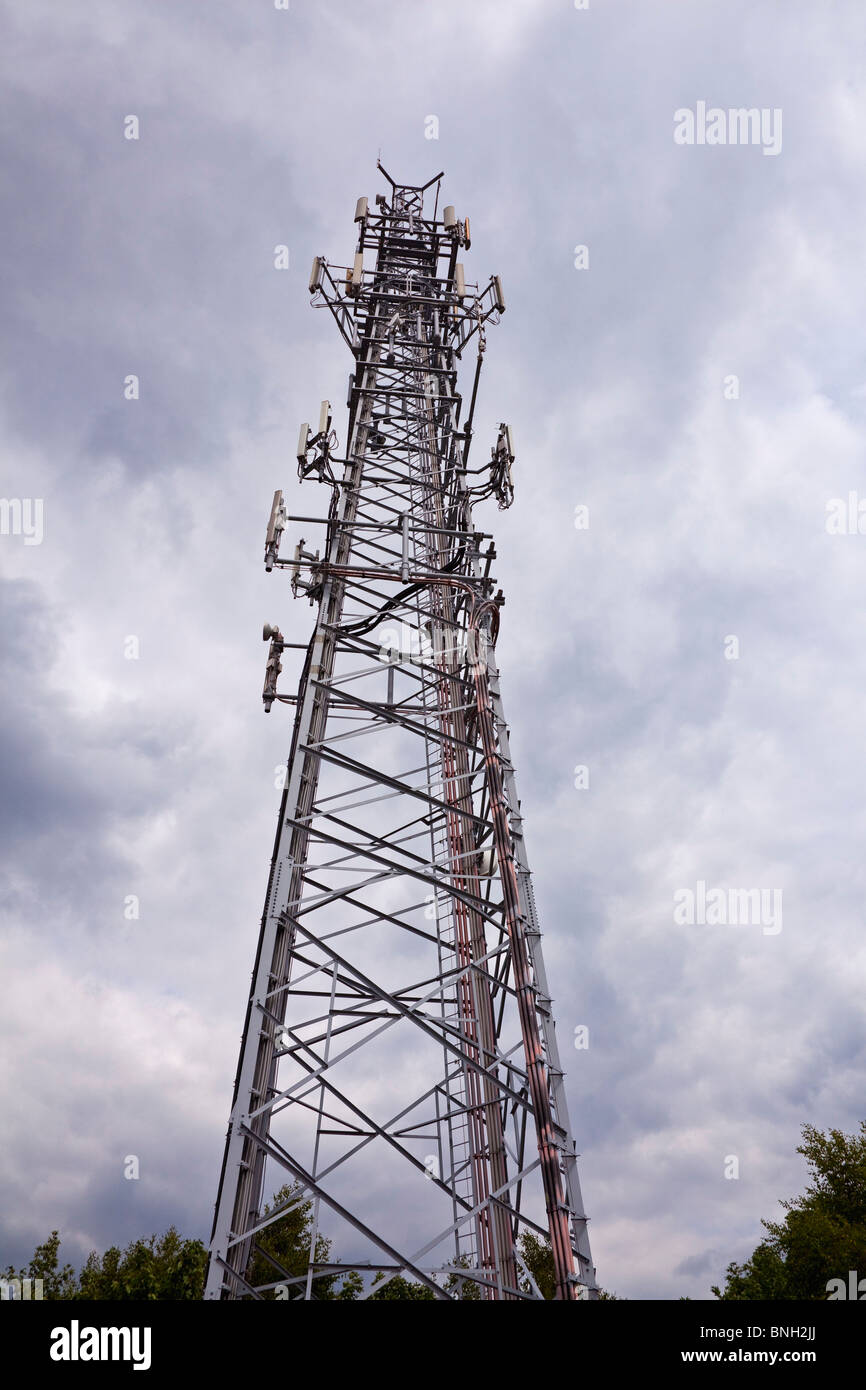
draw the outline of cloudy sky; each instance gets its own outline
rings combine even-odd
[[[398,180],[420,183],[444,168],[446,200],[472,219],[471,279],[501,273],[509,309],[490,339],[477,429],[510,419],[517,447],[515,507],[477,513],[496,536],[506,602],[498,651],[600,1283],[628,1298],[702,1298],[806,1179],[796,1147],[803,1122],[852,1130],[864,1116],[866,540],[855,525],[864,469],[865,12],[861,1],[721,0],[436,0],[292,0],[287,12],[268,0],[20,0],[0,6],[1,255],[0,496],[9,502],[0,537],[3,709],[0,1264],[21,1261],[56,1226],[70,1260],[176,1223],[186,1235],[208,1236],[236,1059],[290,727],[287,710],[262,718],[263,619],[305,641],[312,615],[260,561],[273,488],[296,510],[296,428],[324,396],[340,403],[351,360],[328,315],[310,310],[306,284],[313,254],[349,258],[355,198],[381,191],[377,156]],[[782,930],[674,920],[675,893],[713,888],[778,890]],[[675,112],[702,104],[773,111],[781,145],[675,143]],[[854,526],[828,528],[828,504],[853,494]],[[578,1025],[589,1028],[589,1049],[570,1046]],[[126,1156],[138,1156],[140,1179],[124,1179]]]

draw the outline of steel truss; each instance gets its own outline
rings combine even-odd
[[[244,1029],[214,1220],[206,1298],[313,1297],[325,1276],[354,1274],[364,1299],[399,1274],[428,1288],[436,1298],[524,1299],[542,1296],[521,1249],[525,1233],[550,1240],[558,1299],[595,1298],[597,1293],[494,651],[502,595],[493,591],[491,537],[473,528],[472,502],[493,495],[503,507],[513,498],[511,431],[503,424],[488,462],[469,468],[476,396],[488,328],[505,311],[501,284],[470,285],[458,257],[470,230],[448,207],[437,216],[441,174],[422,187],[397,185],[382,168],[390,192],[357,207],[358,250],[350,267],[315,259],[310,285],[314,304],[328,306],[356,360],[348,395],[348,448],[340,459],[327,401],[315,435],[304,425],[298,448],[299,474],[330,489],[320,556],[300,541],[291,560],[278,555],[286,523],[310,525],[314,517],[286,518],[281,492],[274,499],[265,552],[266,568],[285,569],[318,611],[296,697],[277,689],[285,641],[272,627],[263,702],[296,704],[295,722]],[[267,1242],[277,1218],[307,1200],[313,1203],[313,1233],[305,1271],[285,1270]],[[477,354],[469,410],[462,424],[456,365],[473,339]],[[267,1261],[268,1282],[250,1281],[251,1258]],[[292,1196],[265,1214],[264,1203],[288,1183]]]

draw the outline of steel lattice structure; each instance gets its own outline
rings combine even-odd
[[[315,434],[304,424],[298,448],[299,475],[325,485],[331,498],[319,550],[300,540],[290,560],[278,554],[287,523],[314,524],[316,517],[287,517],[281,491],[274,498],[265,550],[266,569],[285,569],[318,612],[310,644],[290,644],[271,626],[263,702],[297,705],[216,1206],[206,1296],[316,1298],[317,1279],[354,1273],[363,1298],[400,1274],[443,1298],[540,1298],[520,1247],[525,1232],[550,1240],[558,1299],[595,1298],[597,1293],[494,651],[502,594],[494,593],[492,537],[473,527],[472,504],[488,496],[507,507],[513,498],[511,429],[502,424],[488,462],[469,468],[474,412],[487,331],[506,307],[497,276],[482,289],[468,282],[458,254],[470,244],[469,226],[448,206],[438,215],[441,173],[422,187],[397,185],[380,165],[389,193],[357,202],[358,247],[352,265],[338,267],[316,257],[309,286],[315,305],[328,305],[356,362],[349,381],[347,449],[341,458],[326,401]],[[311,1200],[314,1220],[306,1271],[286,1270],[267,1243],[275,1219]],[[307,646],[297,696],[277,692],[282,653],[290,645]],[[463,421],[456,367],[470,346],[477,352],[469,409]],[[265,1202],[288,1184],[291,1195],[266,1213]]]

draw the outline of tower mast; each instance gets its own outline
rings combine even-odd
[[[303,424],[297,452],[299,477],[327,488],[327,516],[287,516],[281,491],[275,494],[266,538],[265,569],[289,571],[293,591],[317,610],[296,696],[277,690],[287,641],[270,625],[263,705],[295,704],[295,721],[241,1046],[212,1234],[206,1298],[311,1298],[351,1274],[364,1299],[399,1275],[427,1288],[437,1298],[523,1299],[542,1296],[521,1249],[526,1234],[550,1241],[557,1299],[595,1298],[597,1294],[495,657],[501,598],[491,574],[493,539],[473,526],[473,503],[493,496],[503,508],[513,500],[513,443],[504,422],[486,461],[470,460],[476,399],[488,328],[506,309],[498,276],[482,287],[468,281],[460,254],[470,246],[470,225],[447,206],[438,216],[441,173],[420,187],[396,183],[379,164],[389,192],[356,204],[357,250],[349,267],[315,258],[309,286],[314,305],[328,306],[352,354],[345,455],[339,456],[331,406],[323,401],[316,431]],[[311,1202],[312,1233],[305,1271],[285,1270],[267,1239],[278,1217]],[[299,539],[290,558],[279,555],[287,526],[320,527],[318,543]],[[457,389],[458,363],[474,348],[475,364],[468,412]],[[266,1212],[273,1193],[289,1192]]]

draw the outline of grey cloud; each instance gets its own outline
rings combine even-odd
[[[805,1181],[795,1149],[803,1120],[852,1129],[862,1116],[862,843],[863,537],[825,534],[824,502],[862,485],[863,292],[860,265],[862,95],[849,78],[859,5],[791,14],[787,4],[596,5],[585,15],[560,4],[415,7],[411,39],[395,3],[297,5],[286,15],[243,4],[32,4],[3,18],[0,177],[4,228],[0,357],[0,493],[46,497],[46,541],[28,550],[2,536],[4,960],[16,1068],[4,1076],[5,1180],[13,1194],[0,1259],[23,1259],[55,1224],[79,1253],[168,1226],[207,1235],[276,808],[274,772],[289,748],[289,723],[260,717],[262,619],[303,640],[311,615],[259,571],[266,508],[277,485],[306,513],[318,499],[295,490],[292,450],[298,424],[324,395],[340,403],[350,360],[326,316],[309,312],[305,282],[312,254],[349,255],[354,198],[377,191],[376,153],[398,178],[446,171],[447,198],[473,219],[472,275],[502,273],[509,310],[491,339],[478,410],[479,453],[507,417],[518,445],[516,506],[478,517],[497,537],[497,576],[507,596],[498,651],[600,1281],[625,1297],[706,1297],[729,1259],[743,1259],[761,1236],[760,1221]],[[774,939],[673,927],[672,892],[698,879],[784,888],[785,929]],[[672,112],[698,99],[784,107],[783,153],[675,147]],[[51,1009],[52,1031],[15,1002],[33,988]],[[124,1183],[116,1156],[144,1153],[141,1183]],[[124,924],[117,904],[139,892],[141,921]],[[122,661],[124,634],[141,635],[141,661]],[[123,141],[126,113],[141,115],[141,141]],[[741,376],[740,400],[721,400],[727,373]],[[273,270],[273,246],[290,245],[290,271]],[[127,373],[141,376],[141,400],[122,400]],[[741,1155],[741,1179],[724,1180],[723,1157]],[[575,504],[590,505],[590,531],[574,531]],[[572,1048],[575,1024],[591,1026],[589,1051]],[[73,1039],[59,1083],[55,1037]],[[573,269],[573,246],[590,245],[590,270]],[[725,634],[741,636],[740,661],[722,656]],[[575,764],[590,766],[590,790],[573,789]],[[440,115],[440,140],[423,139],[428,113]]]

